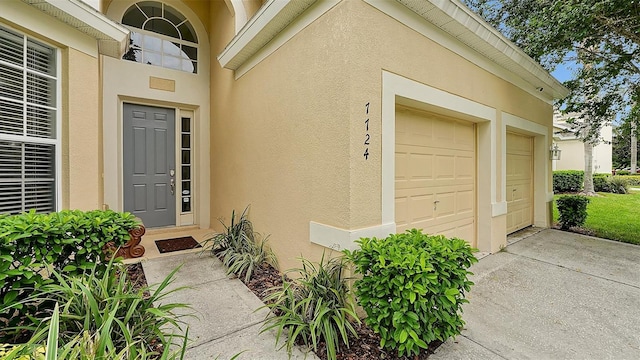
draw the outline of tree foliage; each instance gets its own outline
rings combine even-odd
[[[631,160],[631,152],[630,148],[631,140],[631,127],[629,122],[625,122],[613,128],[612,151],[612,166],[616,169],[623,169],[628,168]],[[640,146],[636,149],[640,151]]]
[[[577,112],[581,121],[576,121],[576,126],[583,127],[587,134],[585,140],[595,139],[602,125],[610,121],[618,114],[628,118],[640,98],[640,1],[636,0],[462,0],[473,10],[479,14],[548,70],[553,70],[560,64],[573,61],[576,65],[573,77],[563,84],[572,92],[558,104],[567,112]]]

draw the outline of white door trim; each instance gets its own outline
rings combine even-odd
[[[548,220],[546,203],[553,200],[553,192],[549,192],[549,176],[550,160],[548,160],[548,150],[550,146],[549,140],[550,136],[549,132],[551,128],[502,111],[502,126],[501,130],[502,140],[502,158],[506,160],[506,138],[507,126],[516,132],[533,136],[533,158],[534,169],[533,180],[534,191],[533,200],[534,214],[533,225],[539,227],[549,227]],[[506,199],[506,161],[503,161],[501,171],[502,186],[501,191],[502,199]],[[542,190],[538,184],[544,184]]]
[[[396,104],[406,105],[412,107],[477,123],[477,151],[476,156],[478,167],[476,193],[477,246],[482,251],[490,251],[491,245],[491,218],[495,208],[503,206],[497,203],[496,182],[497,163],[496,158],[497,153],[496,142],[496,109],[485,105],[400,76],[383,70],[382,75],[382,224],[395,224],[395,119]],[[481,165],[489,162],[489,171],[480,171]]]

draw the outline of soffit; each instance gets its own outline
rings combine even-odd
[[[490,60],[507,70],[519,76],[543,92],[547,93],[553,98],[565,98],[569,92],[562,84],[551,75],[539,64],[480,17],[458,1],[452,0],[395,0],[421,17],[437,26],[447,33]]]
[[[61,21],[98,41],[98,49],[101,54],[117,58],[120,58],[125,52],[129,42],[129,31],[122,26],[110,20],[90,6],[79,0],[21,0],[24,2]]]
[[[302,13],[313,4],[317,0],[270,0],[265,3],[238,33],[218,56],[219,61],[223,67],[234,70],[238,69],[241,65],[273,39]]]
[[[473,50],[508,71],[518,76],[551,99],[567,97],[569,91],[534,60],[478,16],[456,0],[395,0],[400,4],[427,21],[433,24]],[[317,0],[268,0],[218,56],[218,60],[223,67],[233,70],[237,69],[267,44]],[[370,3],[377,0],[364,0]]]

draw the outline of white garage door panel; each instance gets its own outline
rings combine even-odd
[[[533,221],[533,157],[532,138],[512,133],[507,133],[507,180],[506,184],[507,208],[507,233],[511,233],[528,226],[532,225]]]
[[[397,232],[412,228],[422,228],[427,233],[463,238],[475,246],[475,132],[473,124],[399,107],[396,114],[396,179],[395,183],[396,199],[395,205]]]

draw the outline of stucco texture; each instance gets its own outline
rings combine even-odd
[[[63,207],[68,208],[86,210],[99,209],[102,203],[101,172],[101,138],[99,117],[100,109],[100,100],[98,59],[70,48],[63,50],[63,99],[62,150],[63,180],[62,185]]]
[[[222,216],[228,221],[232,209],[240,210],[251,203],[250,217],[258,231],[271,235],[271,245],[279,255],[281,268],[298,266],[295,257],[303,255],[317,261],[322,248],[309,242],[309,222],[313,221],[344,229],[356,229],[381,224],[382,160],[381,131],[382,71],[387,71],[497,109],[496,113],[506,112],[545,126],[551,126],[552,109],[550,105],[473,64],[361,1],[342,1],[237,80],[232,72],[213,64],[211,76],[212,121],[211,126],[212,221]],[[213,3],[211,9],[212,53],[220,53],[233,36],[233,21],[224,7]],[[363,157],[365,134],[365,106],[369,102],[370,136],[369,159]],[[499,158],[495,178],[500,179],[501,160]],[[494,127],[502,129],[498,115]],[[502,143],[500,131],[496,131],[498,144]],[[504,225],[504,221],[496,219],[493,223]],[[506,234],[492,229],[502,237]],[[480,163],[490,160],[479,158]]]

